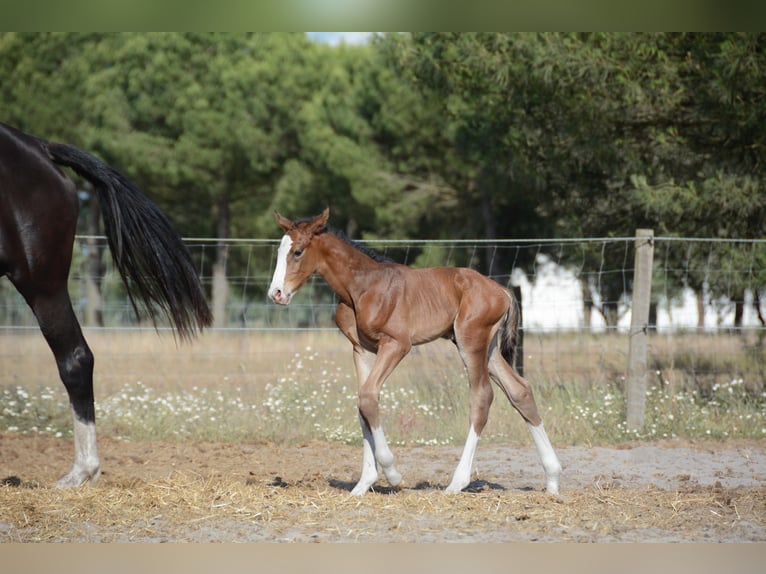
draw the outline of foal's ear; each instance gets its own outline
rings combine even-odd
[[[277,222],[284,231],[290,231],[294,226],[293,222],[288,219],[284,217],[275,210],[274,215]]]
[[[320,232],[325,226],[329,218],[329,207],[326,207],[321,214],[312,219],[310,223],[309,229],[312,234],[316,234]]]

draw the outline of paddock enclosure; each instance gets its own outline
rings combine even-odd
[[[766,446],[761,439],[657,439],[632,441],[576,438],[596,427],[574,420],[580,410],[561,411],[550,431],[564,468],[559,499],[542,492],[538,462],[525,428],[508,406],[496,400],[468,491],[452,496],[442,492],[459,457],[467,414],[465,382],[450,374],[460,361],[448,344],[406,359],[383,402],[405,486],[396,493],[380,482],[378,491],[360,500],[348,495],[358,476],[359,429],[354,414],[353,370],[345,339],[334,331],[296,334],[208,333],[194,344],[177,346],[170,335],[157,338],[154,332],[117,333],[97,330],[87,333],[96,353],[96,409],[101,432],[102,476],[96,485],[66,491],[51,487],[73,447],[66,433],[69,421],[58,403],[67,401],[43,343],[34,332],[1,336],[0,354],[24,351],[17,362],[0,361],[6,391],[0,449],[0,538],[5,541],[86,541],[147,542],[170,541],[366,542],[511,541],[764,541],[766,534]],[[9,431],[9,420],[35,420],[37,431],[25,426]],[[32,414],[9,416],[24,403]],[[270,433],[293,432],[280,442]],[[302,390],[311,381],[317,396]],[[427,371],[436,382],[421,382]],[[8,387],[26,389],[8,396]]]
[[[279,542],[412,541],[766,541],[766,430],[762,333],[751,306],[745,305],[745,328],[734,329],[724,303],[709,304],[705,329],[696,328],[696,317],[682,324],[681,308],[673,308],[673,329],[661,309],[659,331],[648,335],[647,420],[641,434],[625,428],[625,385],[628,345],[625,327],[534,326],[535,312],[525,313],[524,374],[533,386],[551,438],[564,467],[558,500],[541,492],[539,465],[526,429],[507,404],[496,400],[480,445],[469,491],[451,497],[442,492],[458,459],[467,421],[467,381],[452,343],[436,342],[412,351],[385,386],[380,408],[404,479],[402,491],[392,492],[380,481],[377,491],[359,501],[348,494],[359,475],[355,377],[347,342],[325,318],[335,304],[319,282],[308,284],[287,311],[268,303],[265,295],[277,242],[231,243],[230,257],[240,263],[228,271],[228,325],[205,331],[193,344],[177,344],[170,333],[131,321],[129,306],[108,263],[102,287],[104,327],[83,327],[95,355],[95,395],[103,473],[96,486],[69,490],[51,488],[73,449],[65,395],[46,345],[7,282],[1,281],[0,382],[0,539],[6,541],[260,541]],[[79,239],[69,288],[79,316],[86,317],[85,238]],[[214,242],[189,243],[208,288],[213,281],[209,256]],[[582,302],[566,300],[548,303],[556,317]],[[537,292],[524,291],[525,310],[540,302]],[[657,239],[654,272],[667,266]],[[631,273],[629,256],[619,272],[602,265],[602,273]],[[462,246],[439,246],[446,256]],[[560,285],[564,279],[555,274],[545,281]]]

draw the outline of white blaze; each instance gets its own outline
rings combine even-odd
[[[286,233],[282,239],[278,250],[276,266],[269,290],[269,295],[273,300],[275,295],[278,291],[284,292],[284,285],[287,263],[287,258],[293,243],[292,239]]]

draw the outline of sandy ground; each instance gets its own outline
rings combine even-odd
[[[102,476],[97,485],[66,491],[50,487],[70,464],[72,441],[40,435],[0,435],[0,516],[0,539],[9,542],[43,541],[134,542],[196,541],[283,542],[498,542],[523,541],[628,542],[766,542],[766,441],[642,443],[623,448],[569,447],[557,449],[564,468],[560,498],[543,492],[544,476],[533,449],[481,444],[478,450],[473,482],[465,492],[453,496],[442,493],[460,456],[460,447],[402,447],[393,449],[406,485],[395,493],[381,481],[378,488],[360,499],[349,496],[361,464],[361,447],[315,442],[290,447],[268,443],[234,444],[175,442],[127,442],[101,436]]]

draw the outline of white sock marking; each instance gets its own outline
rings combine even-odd
[[[478,444],[479,437],[471,424],[459,463],[453,475],[452,481],[446,489],[446,492],[453,493],[462,491],[470,482],[474,459]]]
[[[548,492],[552,494],[559,494],[559,481],[562,470],[560,462],[549,440],[546,432],[542,423],[537,426],[526,423],[529,429],[546,475],[546,479],[547,483],[546,487]]]
[[[362,470],[361,477],[350,494],[358,496],[365,494],[372,486],[377,481],[378,473],[374,450],[373,439],[366,423],[359,414],[361,427],[363,432],[363,455]]]
[[[372,428],[372,434],[374,442],[375,454],[375,458],[380,465],[387,480],[391,486],[396,486],[400,483],[402,478],[400,473],[394,468],[394,456],[387,443],[382,427]]]
[[[69,473],[60,479],[56,484],[61,487],[74,487],[82,485],[87,481],[96,482],[100,474],[100,462],[97,445],[95,422],[83,422],[77,416],[73,416],[73,427],[75,452],[73,465]]]
[[[351,495],[363,495],[374,485],[378,477],[377,465],[380,464],[386,478],[390,485],[395,487],[401,483],[402,477],[393,465],[394,457],[389,448],[382,428],[378,427],[370,431],[360,413],[360,421],[363,432],[363,452],[362,475],[352,491]]]

